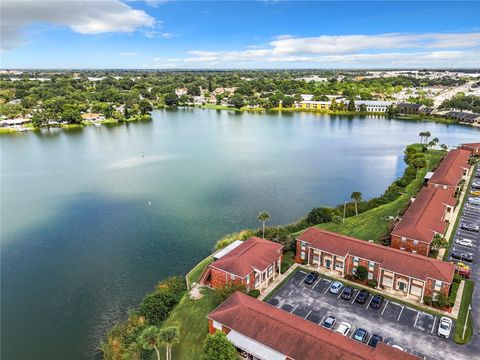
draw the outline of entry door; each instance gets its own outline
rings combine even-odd
[[[327,269],[330,269],[331,267],[331,261],[330,259],[326,259],[325,261],[325,265]]]
[[[407,291],[405,289],[406,284],[405,286],[405,283],[401,282],[398,283],[399,289],[399,290],[403,291]]]

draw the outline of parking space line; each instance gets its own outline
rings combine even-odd
[[[323,322],[323,321],[326,317],[326,314],[325,317],[324,315],[319,323],[320,327],[321,325]]]
[[[400,305],[402,308],[397,319],[397,323],[398,322],[403,312],[404,308],[404,306]]]
[[[344,290],[342,290],[337,298],[338,299],[339,299],[341,295],[342,295],[346,288],[345,286],[343,289]]]
[[[307,274],[307,273],[301,270],[299,270],[300,273]]]
[[[319,278],[315,284],[313,285],[312,290],[316,287],[315,286],[322,280],[319,276]]]
[[[369,307],[372,300],[373,300],[373,296],[371,296],[371,298],[367,305],[366,309],[368,310]]]
[[[417,316],[415,322],[414,323],[414,327],[416,327],[418,319],[420,315],[420,312],[417,312]]]
[[[382,309],[381,315],[383,315],[383,312],[384,314],[386,308],[387,308],[389,301],[390,300],[387,300],[383,310]]]
[[[353,300],[352,301],[352,305],[358,296],[359,292],[359,291],[357,291],[357,293]]]
[[[292,315],[293,313],[296,309],[298,306],[297,304],[291,311]]]
[[[299,284],[300,286],[308,276],[308,273],[302,280]]]
[[[431,334],[433,334],[435,327],[437,317],[435,315],[434,317],[434,322],[432,327]]]
[[[325,291],[324,294],[326,294],[328,290],[329,290],[333,283],[330,283],[330,284]]]
[[[284,299],[280,301],[278,305],[278,309],[279,308],[283,305],[286,300]]]
[[[312,311],[311,309],[305,317],[304,316],[305,319],[309,316]]]

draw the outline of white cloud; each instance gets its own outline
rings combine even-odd
[[[283,35],[275,37],[268,45],[261,47],[253,45],[244,50],[232,51],[209,51],[197,50],[188,52],[191,56],[184,59],[185,63],[198,65],[202,64],[206,65],[215,62],[228,66],[234,67],[241,63],[262,64],[266,65],[295,63],[306,64],[310,63],[314,66],[371,66],[401,67],[410,66],[440,67],[445,66],[451,67],[460,66],[478,66],[478,55],[480,51],[480,33],[448,33],[402,34],[396,33],[372,35],[324,35],[316,37],[294,37],[290,35]]]
[[[180,36],[179,35],[167,32],[162,32],[155,30],[149,30],[145,32],[145,35],[150,38],[159,38],[170,39],[176,37]]]
[[[118,53],[122,56],[131,57],[136,56],[139,54],[136,52],[130,52],[126,51],[124,52],[123,52]]]
[[[152,28],[157,21],[142,10],[137,10],[118,0],[58,0],[54,1],[32,0],[1,0],[1,40],[2,50],[9,50],[26,43],[23,34],[24,28],[32,24],[49,24],[68,27],[75,32],[82,34],[94,34],[114,32],[131,33],[141,28]]]

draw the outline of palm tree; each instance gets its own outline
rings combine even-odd
[[[262,232],[263,236],[261,237],[265,238],[265,226],[266,222],[270,219],[270,215],[266,212],[265,211],[261,211],[258,216],[258,219],[261,223],[262,221]]]
[[[161,340],[160,336],[161,332],[160,328],[156,326],[149,326],[143,330],[139,337],[139,342],[143,349],[154,349],[157,355],[157,359],[160,360],[159,345],[160,347]]]
[[[425,132],[421,132],[419,133],[420,139],[420,144],[424,143],[423,142],[423,138],[425,137]]]
[[[171,360],[171,348],[173,343],[177,341],[178,341],[178,328],[174,326],[162,328],[159,335],[161,340],[166,344],[166,360]]]
[[[424,135],[425,137],[425,143],[427,143],[429,138],[430,136],[431,138],[431,133],[427,131],[426,131]]]
[[[350,198],[354,200],[356,216],[358,215],[358,204],[362,199],[362,193],[357,191],[353,191]]]

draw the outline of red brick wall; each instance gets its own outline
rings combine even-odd
[[[428,279],[426,282],[425,287],[424,296],[426,296],[433,297],[435,281],[431,279]],[[441,292],[448,296],[450,291],[450,284],[446,283],[442,283],[442,285]]]
[[[208,320],[209,334],[214,334],[214,333],[219,330],[215,328],[213,326],[213,320],[209,319]],[[227,327],[223,325],[222,326],[222,330],[220,330],[226,334],[227,334],[232,330]]]
[[[405,242],[402,242],[401,237],[396,235],[392,235],[391,240],[391,247],[398,249],[402,247],[404,247],[406,251],[411,252],[415,249],[416,253],[424,256],[428,256],[430,250],[430,246],[427,243],[419,241],[417,245],[415,245],[412,239],[407,238]]]
[[[211,267],[211,285],[213,288],[217,288],[225,286],[227,283],[232,283],[239,284],[243,283],[245,286],[244,280],[238,277],[235,277],[235,281],[231,279],[231,275],[221,270]]]
[[[370,280],[373,280],[378,281],[379,271],[379,264],[375,263],[374,262],[374,267],[373,272],[369,270],[369,261],[361,258],[359,258],[358,266],[362,266],[366,268],[369,273],[373,273],[373,278]],[[352,275],[353,277],[353,270],[355,266],[353,260],[353,256],[349,255],[346,259],[346,274]]]

